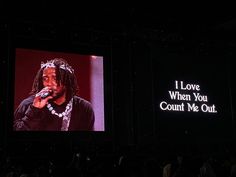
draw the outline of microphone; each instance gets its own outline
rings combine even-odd
[[[42,99],[44,99],[49,96],[52,95],[52,92],[48,91],[43,93],[40,95],[41,100]]]

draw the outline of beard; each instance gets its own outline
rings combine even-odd
[[[52,97],[53,95],[52,101],[54,101],[58,99],[59,98],[63,97],[65,95],[66,91],[66,89],[64,88],[59,92],[57,92],[53,91]]]

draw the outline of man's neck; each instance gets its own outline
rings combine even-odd
[[[66,98],[65,93],[64,95],[60,97],[53,101],[54,103],[58,105],[62,105],[66,100]]]

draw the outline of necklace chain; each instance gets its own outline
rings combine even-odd
[[[52,115],[55,115],[59,117],[60,118],[67,116],[68,116],[69,112],[70,113],[72,109],[73,97],[66,106],[66,107],[65,111],[61,112],[62,113],[57,113],[50,103],[47,103],[47,107],[49,111],[50,111]]]

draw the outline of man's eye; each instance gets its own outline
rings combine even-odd
[[[49,79],[47,77],[43,77],[43,81],[47,81]]]

